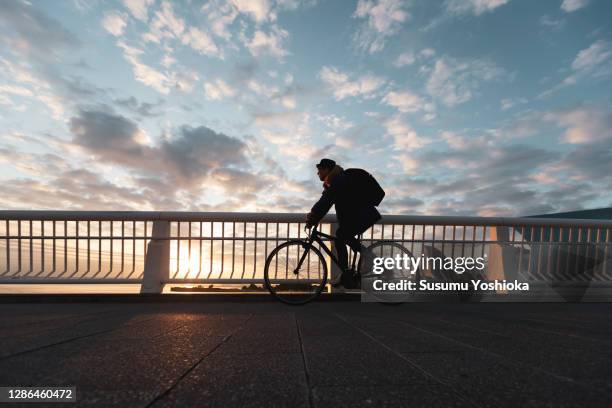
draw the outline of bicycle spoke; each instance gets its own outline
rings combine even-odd
[[[284,302],[294,304],[305,303],[317,297],[325,287],[327,273],[324,258],[318,250],[304,241],[289,241],[281,245],[272,251],[268,257],[264,273],[267,288],[275,297]],[[274,274],[277,263],[285,264],[285,274]]]

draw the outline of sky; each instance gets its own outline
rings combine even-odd
[[[326,156],[345,168],[358,167],[373,173],[387,193],[379,210],[388,214],[519,216],[612,206],[612,19],[612,2],[604,0],[363,0],[353,1],[297,0],[228,0],[194,1],[136,0],[97,1],[93,0],[36,1],[0,0],[0,155],[1,209],[307,212],[323,191],[314,164]]]

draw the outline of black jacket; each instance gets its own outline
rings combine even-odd
[[[377,209],[372,205],[367,203],[367,197],[363,197],[363,188],[361,188],[353,177],[342,169],[330,182],[329,186],[325,187],[321,197],[314,205],[311,210],[314,216],[315,223],[319,221],[328,211],[334,204],[340,228],[358,228],[364,226],[370,226],[377,222],[381,217]]]

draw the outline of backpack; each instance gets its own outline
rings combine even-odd
[[[359,168],[351,168],[343,170],[350,177],[352,189],[360,201],[364,201],[368,204],[374,206],[378,206],[384,198],[385,193],[375,178],[371,174],[364,170]]]

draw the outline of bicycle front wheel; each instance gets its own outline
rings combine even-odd
[[[264,279],[265,285],[269,292],[279,300],[288,304],[304,304],[316,298],[323,290],[327,282],[327,265],[324,258],[319,249],[310,244],[305,240],[292,240],[284,243],[275,248],[267,257],[264,272]]]

